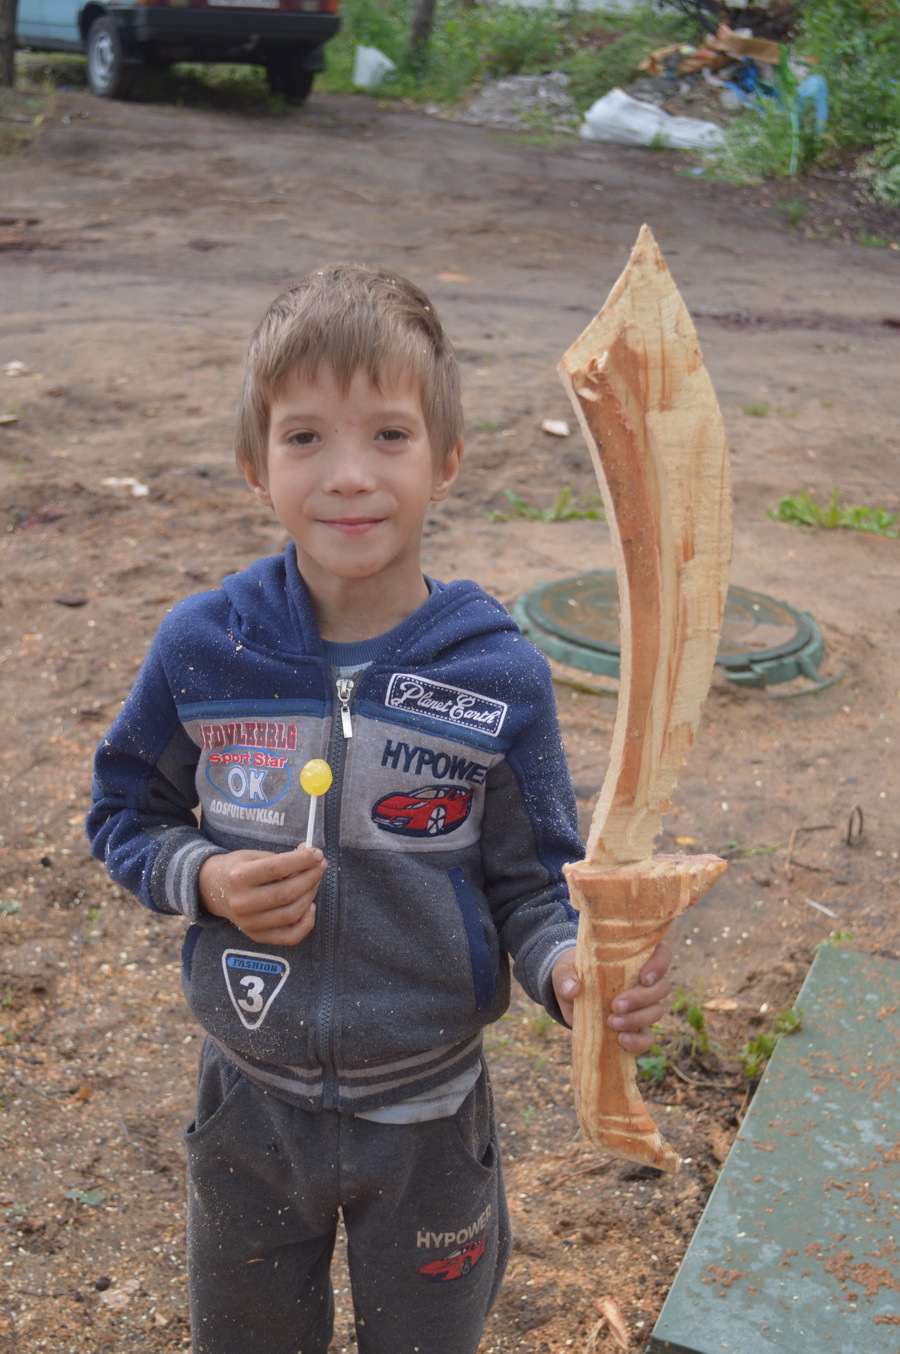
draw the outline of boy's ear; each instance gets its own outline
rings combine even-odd
[[[246,482],[251,492],[266,506],[272,506],[271,498],[268,490],[257,467],[249,462],[242,462],[241,467]]]
[[[432,502],[439,502],[445,499],[450,489],[458,476],[463,452],[463,443],[460,439],[448,452],[440,469],[435,476],[431,497]]]

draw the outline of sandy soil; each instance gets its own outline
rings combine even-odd
[[[61,93],[40,141],[2,164],[0,366],[20,361],[27,372],[0,382],[0,452],[4,517],[1,628],[7,737],[2,750],[0,1142],[0,1347],[22,1354],[170,1354],[187,1346],[180,1129],[188,1117],[198,1037],[180,1003],[177,924],[141,913],[87,856],[82,830],[92,748],[115,712],[163,611],[180,596],[281,547],[281,534],[239,484],[229,454],[235,387],[243,346],[256,316],[292,276],[337,256],[381,261],[412,274],[431,292],[463,357],[470,430],[461,488],[427,528],[426,567],[439,576],[472,576],[509,604],[535,583],[613,564],[604,523],[489,519],[510,509],[504,489],[546,508],[566,484],[580,497],[595,488],[584,447],[541,432],[541,420],[570,417],[554,364],[606,297],[644,220],[651,224],[696,322],[732,444],[736,515],[733,582],[813,613],[826,639],[822,676],[844,678],[817,694],[737,690],[718,675],[660,843],[728,854],[732,866],[711,894],[675,925],[675,982],[702,1003],[717,1051],[701,1067],[685,1058],[651,1097],[685,1168],[666,1179],[597,1157],[578,1137],[568,1093],[568,1037],[521,999],[491,1039],[518,1241],[508,1281],[483,1343],[485,1354],[545,1354],[618,1348],[596,1304],[604,1294],[619,1302],[635,1349],[643,1346],[738,1123],[744,1095],[735,1053],[794,998],[818,942],[839,930],[870,951],[899,952],[900,541],[848,531],[801,532],[766,516],[778,497],[802,491],[900,512],[898,252],[856,243],[847,184],[813,185],[806,227],[792,231],[775,195],[686,177],[681,158],[571,142],[551,146],[357,99],[315,96],[303,113],[227,112],[150,102],[108,105],[72,90]],[[559,684],[561,718],[585,825],[605,770],[615,701]],[[343,1279],[335,1349],[354,1348]]]

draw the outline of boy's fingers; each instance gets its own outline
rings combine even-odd
[[[611,1004],[611,1011],[617,1015],[624,1015],[634,1011],[640,1011],[665,1001],[671,990],[670,985],[666,979],[662,979],[650,987],[642,987],[629,989],[615,997]]]
[[[244,933],[257,942],[284,945],[297,945],[312,931],[315,923],[316,909],[314,903],[309,905],[304,914],[299,920],[290,920],[284,917],[274,925],[261,924],[261,919],[255,919],[252,929]],[[273,914],[264,914],[265,923],[271,921]]]
[[[672,957],[672,948],[668,942],[663,940],[658,945],[648,961],[644,964],[639,975],[639,982],[642,986],[649,987],[653,986],[663,978],[669,967]]]
[[[656,1035],[649,1031],[637,1033],[624,1032],[617,1035],[617,1039],[620,1046],[633,1056],[639,1057],[649,1052],[656,1040]]]
[[[246,862],[245,880],[249,884],[257,886],[278,882],[317,868],[321,871],[325,863],[322,850],[302,846],[285,853],[264,853],[254,860]]]
[[[624,1015],[610,1015],[607,1021],[608,1027],[614,1030],[625,1032],[646,1030],[650,1026],[662,1019],[665,1013],[665,1007],[658,1003],[648,1006],[639,1008]]]

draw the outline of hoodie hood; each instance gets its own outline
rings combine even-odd
[[[253,649],[285,658],[312,656],[324,658],[324,648],[309,595],[297,565],[295,546],[290,542],[282,555],[262,558],[243,571],[225,578],[221,586],[230,608],[230,626],[235,640]],[[379,655],[379,663],[391,663],[402,654],[406,663],[434,663],[446,649],[457,646],[462,638],[475,643],[487,636],[505,631],[518,636],[518,627],[503,607],[471,580],[459,580],[438,586],[421,606],[392,631],[392,643]]]

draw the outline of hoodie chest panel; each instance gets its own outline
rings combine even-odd
[[[227,717],[220,712],[185,720],[185,729],[201,751],[196,773],[196,788],[205,822],[225,833],[248,835],[272,847],[292,847],[305,838],[310,797],[300,788],[300,770],[309,759],[326,757],[329,726],[324,703],[319,714],[290,715],[279,711],[277,718],[253,713],[237,704]]]
[[[438,852],[472,846],[480,839],[487,773],[502,757],[501,751],[473,745],[435,723],[431,729],[368,714],[354,719],[354,735],[347,747],[341,827],[341,845],[369,850]]]

